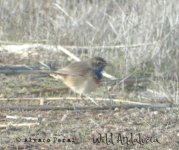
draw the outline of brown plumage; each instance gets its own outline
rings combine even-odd
[[[102,76],[102,71],[105,67],[107,63],[106,62],[103,58],[99,57],[95,57],[84,61],[76,62],[69,65],[57,71],[50,74],[50,76],[54,77],[54,78],[62,80],[70,89],[77,93],[81,95],[84,94],[89,93],[95,90],[98,86],[101,80]]]

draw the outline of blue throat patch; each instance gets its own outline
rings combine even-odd
[[[95,73],[99,80],[101,80],[103,76],[101,72],[103,71],[104,67],[102,64],[101,67],[100,65],[96,71],[95,69]]]

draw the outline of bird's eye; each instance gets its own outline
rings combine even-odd
[[[103,64],[99,61],[96,63],[99,65]]]

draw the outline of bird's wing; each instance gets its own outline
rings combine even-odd
[[[87,62],[75,62],[75,63],[68,65],[68,66],[57,71],[54,73],[65,75],[80,76],[78,75],[83,76],[84,76],[92,73],[92,69]]]

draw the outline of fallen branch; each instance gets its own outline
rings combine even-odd
[[[43,74],[47,74],[51,71],[48,70],[44,70],[46,69],[42,70],[38,68],[41,66],[37,65],[0,65],[0,73],[7,74],[28,74],[32,73],[33,74],[37,74],[41,73]]]
[[[65,111],[67,110],[72,111],[76,110],[83,111],[94,111],[111,110],[115,110],[116,108],[120,109],[122,108],[124,109],[139,108],[139,109],[142,108],[155,110],[160,109],[178,109],[179,107],[178,105],[159,104],[151,105],[153,104],[148,105],[132,104],[121,104],[119,105],[106,106],[98,107],[66,107],[50,106],[45,105],[41,106],[0,106],[0,109],[3,110],[9,110],[28,111],[32,111],[36,110],[41,111],[51,111],[49,110],[58,111]]]

